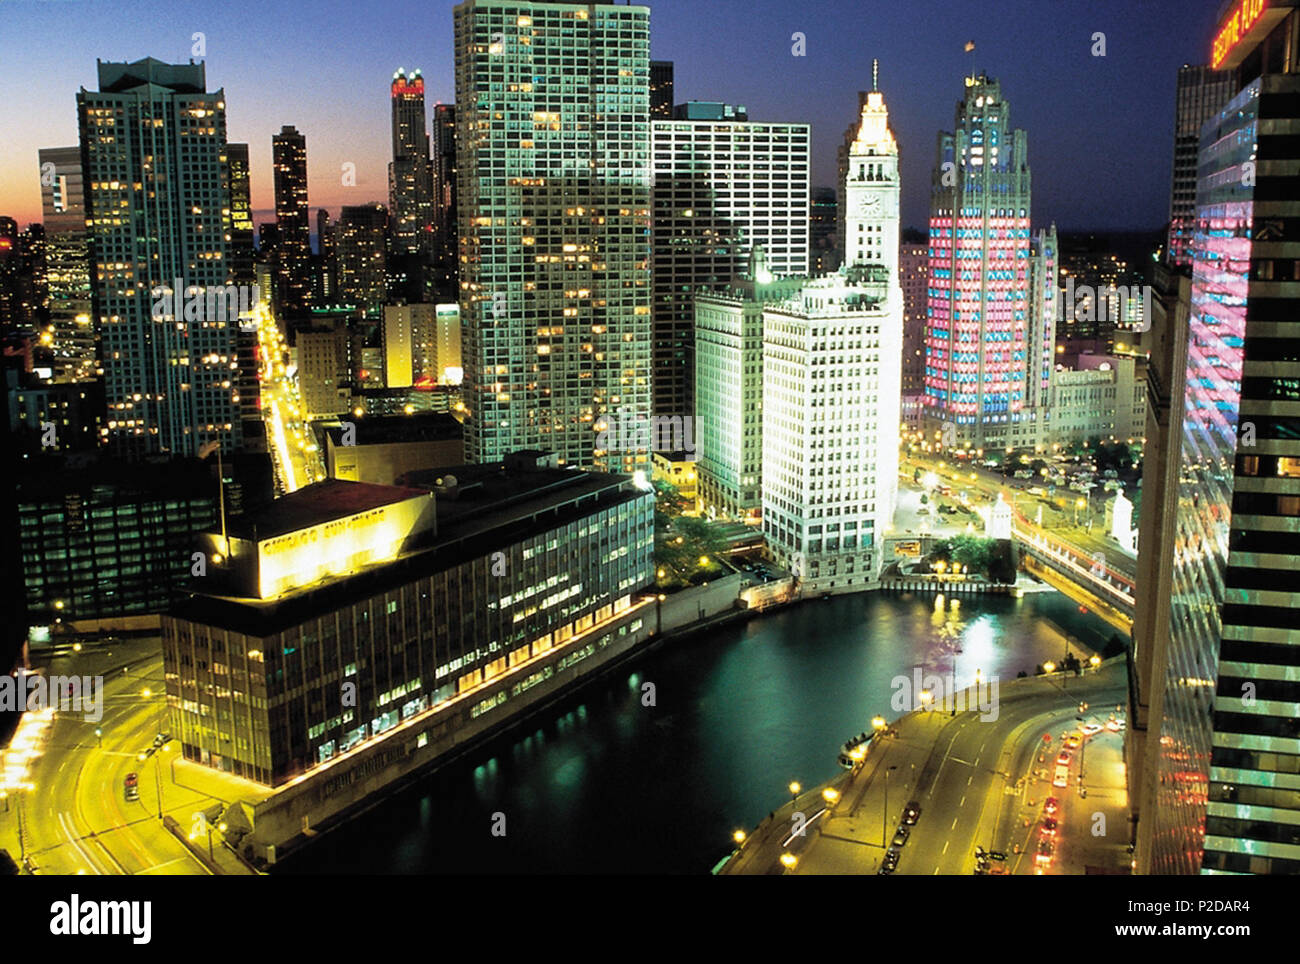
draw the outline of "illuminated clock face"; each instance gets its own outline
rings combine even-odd
[[[858,214],[861,216],[878,216],[882,210],[881,198],[877,195],[864,195],[859,198],[858,205]]]

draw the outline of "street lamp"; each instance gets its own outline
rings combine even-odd
[[[738,850],[742,847],[746,839],[746,835],[744,831],[740,829],[737,829],[732,836]]]
[[[1056,667],[1055,663],[1051,661],[1048,661],[1043,664],[1043,668],[1046,674],[1050,674],[1056,671]]]
[[[1090,659],[1090,664],[1095,671],[1097,671],[1102,661],[1100,656],[1094,654]]]
[[[798,860],[794,854],[785,851],[780,858],[780,862],[787,871],[792,871],[797,866]]]
[[[873,717],[872,721],[873,730],[880,733],[886,726],[886,722],[883,716],[877,715]]]
[[[800,784],[796,781],[792,781],[788,787],[792,797],[792,804],[797,804],[797,797],[801,790]]]

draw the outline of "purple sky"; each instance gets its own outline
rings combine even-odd
[[[747,105],[752,119],[810,122],[813,130],[814,184],[835,183],[835,149],[856,111],[856,91],[869,87],[873,56],[881,60],[881,81],[902,155],[903,221],[919,227],[926,220],[936,132],[951,127],[964,76],[973,65],[1001,81],[1014,124],[1027,130],[1034,181],[1033,221],[1067,229],[1157,229],[1167,218],[1176,70],[1181,63],[1207,60],[1218,0],[908,0],[902,3],[873,0],[657,0],[651,8],[652,57],[676,61],[676,100],[723,100]],[[310,204],[329,207],[386,199],[386,165],[390,148],[388,84],[396,67],[423,68],[430,103],[454,100],[451,1],[398,0],[372,5],[346,0],[307,2],[151,0],[3,0],[0,4],[0,211],[24,223],[40,218],[37,149],[77,143],[75,91],[96,86],[95,61],[153,57],[175,63],[189,59],[195,31],[205,34],[208,88],[225,87],[230,139],[251,144],[253,202],[261,222],[272,210],[271,135],[288,123],[307,135]],[[795,30],[806,35],[806,57],[790,55]],[[341,185],[341,166],[356,163],[356,187]],[[1106,57],[1091,56],[1096,32],[1105,33]],[[978,45],[974,55],[962,51],[969,39]]]

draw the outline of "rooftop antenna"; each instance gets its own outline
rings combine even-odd
[[[873,92],[878,91],[878,59],[873,59],[872,88]]]

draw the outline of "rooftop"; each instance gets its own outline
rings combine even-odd
[[[234,518],[228,524],[228,535],[237,538],[263,540],[365,512],[377,508],[428,494],[428,490],[330,479],[310,485],[276,500],[255,512]]]

